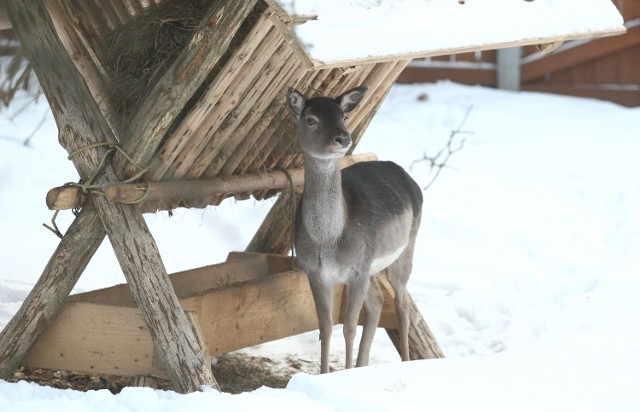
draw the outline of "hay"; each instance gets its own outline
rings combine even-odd
[[[160,5],[147,8],[140,14],[122,26],[103,36],[104,58],[105,64],[110,71],[110,81],[108,87],[109,98],[113,108],[115,108],[125,121],[135,113],[143,99],[189,41],[193,33],[207,10],[213,3],[209,0],[179,0],[165,2]]]
[[[212,0],[170,0],[155,6],[151,6],[122,26],[102,36],[105,66],[110,70],[110,80],[108,86],[109,101],[121,118],[124,123],[133,116],[158,79],[162,76],[190,40],[194,31],[209,8],[215,4]],[[250,12],[233,39],[228,50],[185,108],[188,110],[210,82],[218,73],[231,54],[242,42],[266,7],[262,2],[257,2],[254,10]]]

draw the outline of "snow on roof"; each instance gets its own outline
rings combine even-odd
[[[270,0],[271,5],[275,3],[295,22],[302,15],[303,24],[296,24],[294,28],[295,34],[310,58],[322,65],[347,61],[370,60],[383,60],[390,56],[406,56],[410,58],[529,44],[538,44],[582,38],[625,33],[623,19],[611,0],[382,0]]]

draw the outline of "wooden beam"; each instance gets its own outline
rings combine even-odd
[[[291,250],[292,242],[292,233],[291,229],[294,218],[294,209],[298,207],[301,197],[301,193],[286,191],[281,193],[278,199],[274,204],[249,243],[244,251],[249,252],[256,252],[280,254],[286,254]]]
[[[291,259],[285,256],[239,253],[231,253],[228,262],[174,274],[169,277],[184,309],[190,314],[202,345],[212,356],[317,329],[317,319],[311,291],[305,274],[298,270],[289,270]],[[152,340],[129,289],[125,284],[71,296],[67,300],[61,313],[29,352],[23,364],[34,368],[65,369],[119,375],[146,375],[166,377],[168,372],[155,359]],[[397,328],[392,295],[383,288],[384,303],[380,326],[390,329]],[[344,303],[344,285],[334,289],[334,320],[336,324],[342,322]]]
[[[276,170],[262,173],[231,176],[223,176],[210,179],[180,181],[121,184],[115,184],[106,186],[101,189],[108,200],[123,203],[135,203],[141,200],[155,200],[204,198],[220,194],[252,192],[261,189],[287,189],[291,185],[288,175],[291,177],[294,189],[300,189],[304,182],[304,168],[290,169],[288,172]],[[74,186],[62,186],[50,190],[47,195],[46,202],[50,210],[63,210],[77,208],[81,206],[84,196],[80,187]],[[375,154],[367,153],[344,157],[339,164],[343,168],[358,162],[378,159]]]
[[[159,252],[142,216],[134,207],[112,203],[97,196],[95,206],[147,326],[162,358],[178,391],[185,392],[199,390],[203,384],[216,385],[211,369],[193,329],[170,285]],[[91,150],[77,150],[97,144],[117,141],[94,98],[60,39],[65,35],[56,31],[53,19],[43,1],[25,3],[19,0],[7,0],[4,4],[23,47],[33,65],[57,122],[60,142],[67,151],[75,154],[72,159],[81,176],[86,179],[94,173],[106,152],[104,147],[96,147]],[[119,181],[111,165],[107,163],[102,172],[96,179],[96,184]],[[65,27],[64,22],[58,21],[58,27]]]
[[[640,26],[636,26],[628,29],[627,33],[621,36],[596,39],[592,40],[585,44],[574,44],[564,49],[560,49],[553,53],[546,56],[542,59],[537,59],[521,65],[521,79],[523,83],[532,81],[542,77],[547,73],[560,71],[576,65],[582,63],[595,59],[604,55],[615,53],[640,43]]]
[[[5,9],[2,1],[0,0],[0,30],[7,30],[12,28],[12,25]]]
[[[256,0],[237,1],[233,0],[221,0],[215,2],[195,31],[190,42],[172,65],[156,84],[133,118],[128,129],[124,134],[127,138],[123,144],[124,152],[129,153],[134,163],[143,167],[148,164],[163,140],[167,131],[177,116],[227,50],[231,41],[247,15],[254,7]],[[114,159],[116,170],[126,170],[123,177],[127,178],[138,171],[127,159],[119,155]]]

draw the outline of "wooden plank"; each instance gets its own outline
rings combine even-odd
[[[478,51],[484,51],[502,48],[515,47],[551,43],[555,41],[566,41],[586,38],[614,36],[624,34],[626,30],[622,27],[616,29],[572,34],[553,37],[535,37],[514,41],[501,42],[489,44],[467,46],[408,53],[395,54],[383,56],[344,60],[332,62],[323,62],[313,61],[315,68],[326,68],[343,67],[353,65],[361,65],[402,60],[409,60],[427,57],[446,55]]]
[[[171,276],[178,292],[181,284],[188,288],[181,291],[181,304],[196,324],[200,341],[206,345],[206,352],[216,355],[270,341],[317,329],[318,325],[313,299],[306,275],[298,270],[270,274],[265,259],[274,259],[279,267],[288,259],[263,255],[244,256],[235,254],[231,261],[213,267],[198,269],[194,272],[185,272]],[[166,377],[166,372],[157,363],[151,336],[137,308],[115,294],[128,292],[126,287],[117,287],[74,296],[68,300],[60,314],[25,357],[24,365],[36,368],[69,369],[88,372],[121,375],[146,375]],[[244,282],[235,277],[232,282],[218,288],[201,290],[187,286],[191,281],[212,278],[214,282],[227,276],[228,272],[237,270]],[[383,290],[385,301],[380,327],[393,328],[397,326],[391,294]],[[343,305],[344,286],[335,288],[334,322],[339,324]]]
[[[12,28],[12,25],[8,15],[5,9],[4,8],[2,1],[0,1],[0,30],[8,30]]]
[[[522,82],[529,82],[542,77],[547,73],[551,73],[572,67],[591,60],[640,44],[640,26],[636,26],[629,29],[625,35],[621,36],[595,39],[583,45],[573,45],[573,47],[561,48],[554,53],[543,58],[534,60],[521,65],[521,76]]]
[[[192,140],[198,136],[201,140],[208,129],[201,126],[205,119],[210,119],[213,113],[227,89],[236,79],[240,74],[241,70],[253,56],[260,43],[273,28],[268,17],[268,12],[265,12],[247,36],[245,40],[224,65],[220,73],[207,88],[205,92],[185,118],[167,138],[167,142],[163,146],[161,152],[156,156],[146,177],[149,181],[157,181],[163,178],[169,179],[177,175],[174,169],[176,161],[186,147],[193,145]]]
[[[254,91],[255,97],[255,101],[250,100],[248,103],[251,107],[250,115],[243,118],[238,117],[239,123],[236,129],[226,132],[227,135],[226,140],[221,148],[221,152],[226,153],[226,156],[216,156],[212,158],[209,156],[210,161],[204,173],[205,176],[214,176],[220,174],[231,157],[235,152],[232,150],[241,145],[249,135],[254,126],[259,123],[271,104],[283,91],[286,85],[290,83],[292,73],[296,71],[299,66],[299,62],[289,57],[293,56],[289,53],[282,59],[286,62],[279,67],[275,65],[273,69],[274,76],[263,76],[256,82]],[[265,139],[267,136],[261,136],[260,139]],[[273,64],[277,64],[276,59]]]
[[[640,70],[636,70],[640,65],[640,44],[639,44],[616,55],[620,64],[618,68],[619,74],[619,81],[623,84],[640,85]]]
[[[177,296],[181,299],[205,291],[227,287],[233,284],[261,278],[277,272],[269,265],[269,255],[263,254],[253,254],[244,258],[180,272],[168,276]],[[106,288],[73,295],[66,299],[70,302],[78,303],[82,302],[94,304],[136,308],[136,303],[127,285],[123,284]]]
[[[242,139],[250,126],[245,123],[253,123],[258,120],[260,116],[251,116],[247,119],[249,112],[261,113],[265,110],[275,94],[281,90],[280,86],[281,82],[277,77],[279,67],[286,71],[297,64],[291,57],[291,51],[285,46],[277,48],[271,55],[270,59],[265,63],[265,68],[260,68],[254,79],[250,81],[251,87],[247,89],[240,100],[241,104],[236,105],[220,126],[214,132],[209,145],[200,153],[187,174],[193,178],[202,176],[215,158],[223,155],[220,151],[224,144],[235,136],[237,140]],[[210,176],[217,174],[217,170],[211,170]]]
[[[29,367],[59,370],[68,370],[119,375],[148,375],[153,369],[154,344],[148,329],[137,308],[121,307],[116,306],[69,302],[65,305],[51,325],[40,337],[25,356],[23,364]]]

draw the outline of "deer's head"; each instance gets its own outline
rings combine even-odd
[[[368,89],[367,87],[361,86],[348,91],[334,99],[325,97],[318,97],[306,100],[300,92],[293,88],[289,88],[287,94],[288,105],[293,115],[299,130],[299,142],[303,152],[308,155],[318,158],[333,158],[342,157],[351,146],[352,142],[351,136],[345,125],[346,114],[358,106]]]

